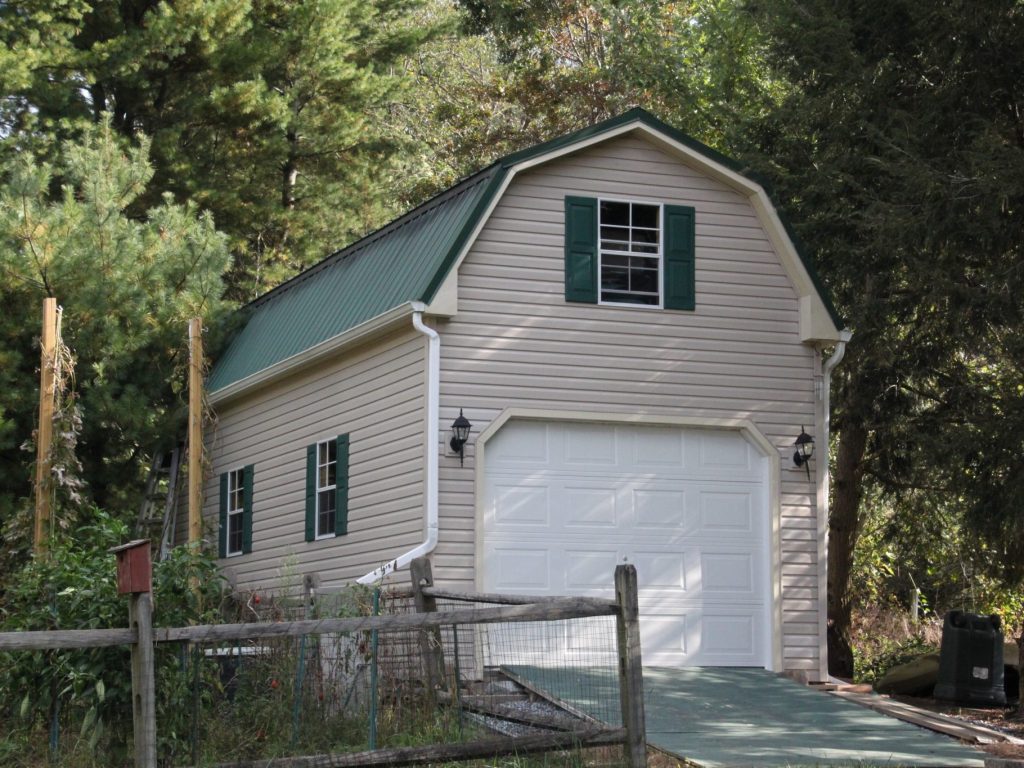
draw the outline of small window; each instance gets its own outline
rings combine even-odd
[[[600,302],[652,306],[661,306],[661,205],[601,200],[599,207]]]
[[[220,557],[229,557],[248,553],[252,551],[252,493],[254,470],[253,465],[223,473],[220,477],[220,516],[219,553]]]
[[[309,542],[347,534],[348,510],[349,435],[345,433],[333,439],[321,441],[306,446],[306,495],[305,540]]]
[[[316,532],[316,538],[331,537],[335,536],[336,524],[337,456],[337,444],[336,439],[317,443]]]

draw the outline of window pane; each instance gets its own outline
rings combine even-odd
[[[635,229],[632,231],[633,237],[633,242],[636,244],[658,244],[658,230],[653,230]]]
[[[633,270],[631,273],[631,282],[630,289],[634,291],[641,291],[651,293],[657,293],[658,289],[658,274],[657,270]]]
[[[613,290],[629,290],[629,270],[624,268],[603,268],[601,276],[601,283],[602,289]]]
[[[318,494],[317,536],[334,533],[335,509],[335,494],[333,490],[330,491],[323,491]]]
[[[612,202],[601,202],[600,218],[602,224],[611,224],[628,226],[630,222],[630,203]]]
[[[607,226],[602,226],[601,231],[602,245],[604,245],[604,241],[619,241],[628,243],[630,230],[626,228]]]
[[[659,300],[657,295],[632,294],[628,293],[606,292],[602,291],[601,298],[603,302],[648,305],[657,305]]]
[[[228,516],[228,525],[227,548],[229,554],[240,553],[243,547],[242,536],[242,514],[232,514]]]
[[[630,262],[630,257],[623,255],[602,255],[602,263],[605,267],[614,266],[628,267]]]
[[[654,228],[658,228],[658,216],[659,210],[658,206],[634,204],[632,208],[632,222],[633,226]]]

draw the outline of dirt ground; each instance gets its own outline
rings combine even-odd
[[[902,696],[894,696],[895,699],[920,708],[939,713],[962,720],[968,723],[985,726],[1024,740],[1024,717],[1015,705],[1004,708],[978,708],[964,707],[938,701],[934,699]],[[1024,744],[1020,745],[1005,743],[998,743],[989,745],[980,745],[981,749],[990,754],[1001,757],[1024,758]]]

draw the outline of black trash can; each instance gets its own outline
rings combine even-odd
[[[938,680],[933,693],[936,698],[966,704],[986,706],[1005,705],[1003,650],[1003,638],[999,616],[971,614],[959,611],[950,611],[945,618],[943,630]]]

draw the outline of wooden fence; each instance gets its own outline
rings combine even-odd
[[[487,738],[457,744],[381,749],[362,752],[273,759],[277,768],[332,768],[344,766],[387,766],[414,765],[593,746],[623,745],[626,768],[646,767],[646,751],[636,572],[633,565],[619,565],[615,572],[615,600],[580,597],[535,597],[451,592],[433,587],[429,562],[424,558],[410,564],[417,613],[349,618],[334,618],[266,623],[245,623],[163,628],[151,626],[152,600],[148,592],[131,594],[129,609],[129,629],[36,631],[0,633],[0,650],[78,649],[124,645],[131,646],[131,661],[135,764],[137,768],[156,768],[155,682],[153,660],[153,643],[182,642],[222,642],[325,634],[418,630],[427,691],[438,690],[444,666],[437,634],[442,626],[554,621],[600,616],[615,616],[622,728],[613,728],[590,723],[580,730],[535,736]],[[436,599],[495,605],[437,611]],[[223,763],[217,768],[258,768],[265,760]]]

